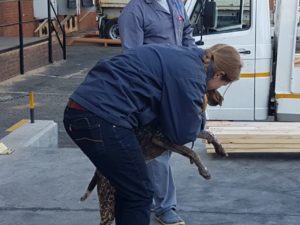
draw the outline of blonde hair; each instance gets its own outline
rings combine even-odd
[[[205,50],[202,60],[204,64],[205,70],[207,71],[209,64],[212,63],[212,65],[214,73],[218,71],[224,71],[225,75],[224,74],[224,79],[229,81],[232,82],[238,80],[240,77],[240,73],[242,66],[242,64],[240,56],[236,49],[231,46],[224,44],[216,44],[210,48]]]

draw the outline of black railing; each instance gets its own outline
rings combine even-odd
[[[19,40],[20,52],[19,56],[20,64],[20,73],[23,74],[24,74],[24,48],[23,31],[23,20],[22,5],[22,1],[20,0],[18,0],[18,10],[19,28]]]
[[[63,51],[63,58],[66,59],[66,36],[65,32],[64,25],[61,24],[58,18],[58,16],[51,1],[52,0],[47,0],[48,4],[48,24],[49,30],[48,34],[49,34],[48,38],[49,54],[49,62],[51,63],[53,62],[52,47],[52,32],[54,31],[61,47]],[[59,32],[58,32],[53,24],[53,22],[51,19],[51,9],[55,16],[57,23],[58,21],[59,27],[63,35],[63,40],[61,41],[59,34]]]
[[[66,59],[66,35],[64,27],[61,23],[51,1],[52,0],[48,0],[48,55],[48,59],[49,63],[53,63],[52,39],[52,35],[54,31],[55,33],[58,41],[61,47],[63,54],[63,59]],[[11,22],[3,24],[2,25],[0,20],[0,28],[15,26],[18,26],[18,31],[19,45],[16,47],[19,49],[19,53],[20,73],[24,75],[24,32],[23,25],[29,23],[35,23],[40,21],[40,19],[26,20],[25,22],[23,19],[23,14],[28,12],[23,12],[23,3],[27,0],[0,0],[0,6],[1,8],[1,3],[16,2],[18,3],[17,9],[18,11],[18,22]],[[59,25],[59,30],[56,29],[53,22],[55,19]],[[54,19],[52,19],[51,14],[52,12],[54,15]],[[62,39],[61,41],[61,37],[62,35]]]

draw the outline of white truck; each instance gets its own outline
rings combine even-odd
[[[122,9],[126,6],[129,1],[130,0],[96,0],[96,9],[98,13],[98,18],[97,16],[99,33],[101,38],[117,39],[121,38],[119,37],[118,24],[118,17],[120,16]]]
[[[300,66],[297,53],[297,27],[299,19],[299,11],[298,13],[299,0],[277,0],[274,20],[274,36],[272,39],[270,23],[269,0],[216,0],[212,1],[192,0],[187,0],[186,5],[186,9],[192,23],[195,27],[194,33],[194,37],[198,43],[203,44],[201,47],[205,48],[218,43],[225,43],[234,46],[240,53],[244,64],[241,75],[241,79],[237,82],[233,83],[230,87],[223,88],[219,91],[225,95],[225,100],[222,107],[208,107],[208,114],[210,120],[266,120],[273,116],[275,120],[282,121],[300,121]]]
[[[299,0],[277,0],[274,18],[274,28],[271,30],[271,21],[269,0],[188,0],[184,3],[194,29],[194,38],[203,49],[218,43],[225,43],[234,46],[240,53],[244,64],[240,80],[227,87],[220,90],[226,96],[222,107],[208,107],[208,119],[215,120],[268,120],[270,116],[279,121],[300,121],[300,64],[300,60],[297,59],[296,47],[297,37],[297,27],[299,19],[299,14],[298,10]],[[122,9],[126,5],[128,0],[99,0],[102,16],[107,16],[103,21],[99,20],[106,37],[118,38],[117,19]]]

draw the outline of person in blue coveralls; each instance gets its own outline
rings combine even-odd
[[[127,51],[108,60],[99,61],[88,73],[85,79],[73,93],[70,98],[64,113],[64,125],[68,134],[103,175],[108,179],[115,189],[115,211],[116,225],[150,225],[150,207],[153,197],[153,190],[141,148],[134,132],[135,128],[142,127],[153,121],[157,121],[164,135],[171,143],[182,145],[195,140],[199,132],[204,129],[205,117],[201,109],[205,94],[207,90],[214,90],[238,80],[242,64],[238,52],[231,46],[220,44],[207,49],[180,47],[172,45],[149,44]]]
[[[196,47],[194,38],[192,36],[193,29],[192,28],[188,17],[185,10],[183,2],[180,0],[131,0],[122,11],[118,21],[119,32],[123,49],[127,49],[137,47],[145,44],[158,43],[167,43],[181,46],[192,47]]]
[[[186,13],[183,2],[180,0],[131,0],[123,10],[118,20],[119,30],[122,46],[124,50],[137,47],[145,44],[158,43],[167,43],[180,46],[195,47],[195,41],[192,37],[192,27]],[[164,225],[183,225],[185,224],[181,217],[175,211],[177,206],[176,191],[171,169],[169,163],[171,155],[171,151],[166,151],[165,153],[148,163],[147,167],[154,191],[154,203],[152,207],[155,213],[155,218]]]

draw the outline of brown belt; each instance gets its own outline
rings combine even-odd
[[[71,99],[70,99],[68,103],[67,102],[67,107],[69,107],[69,108],[81,111],[88,111],[86,109],[76,102]]]

